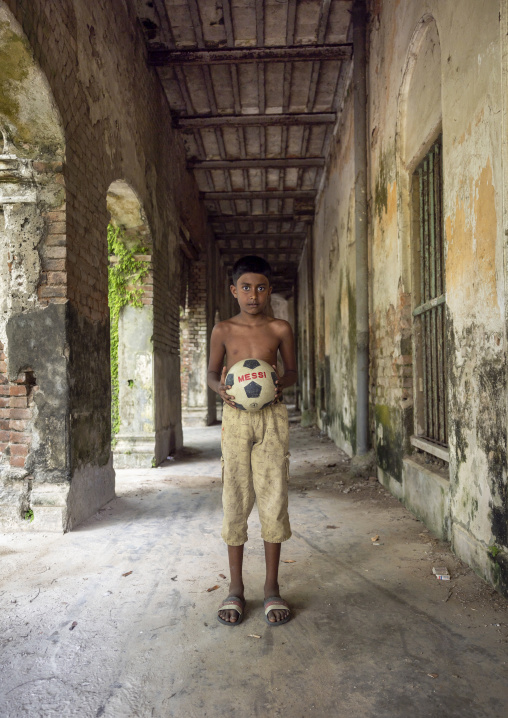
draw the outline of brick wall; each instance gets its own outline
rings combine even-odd
[[[203,365],[207,363],[208,344],[207,337],[208,333],[207,318],[207,263],[203,260],[192,262],[188,267],[187,282],[187,289],[181,319],[181,334],[180,339],[182,404],[182,408],[202,407],[206,413],[207,402],[206,367],[204,372]]]
[[[8,462],[11,467],[22,469],[26,466],[32,441],[32,426],[35,408],[34,396],[38,388],[34,374],[30,370],[20,373],[15,382],[9,382],[6,377],[5,356],[1,342],[0,367],[2,371],[0,378],[0,450],[4,463]]]
[[[399,301],[396,307],[392,305],[383,313],[376,311],[370,318],[370,336],[371,358],[370,381],[371,405],[382,404],[392,407],[409,408],[413,403],[412,328],[411,301],[411,293],[399,293]]]

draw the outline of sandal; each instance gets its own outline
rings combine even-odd
[[[229,596],[219,605],[218,611],[227,610],[235,610],[238,614],[238,619],[233,622],[224,620],[218,614],[217,618],[220,623],[229,627],[234,627],[240,625],[242,622],[245,609],[246,601],[234,596]]]
[[[290,608],[287,602],[279,596],[264,598],[265,621],[271,626],[277,626],[285,624],[291,619],[291,612],[282,620],[273,622],[268,619],[268,613],[273,610],[286,610],[290,611]]]

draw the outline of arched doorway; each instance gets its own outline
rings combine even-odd
[[[153,280],[151,259],[152,247],[151,235],[144,212],[136,195],[126,181],[118,180],[110,185],[107,196],[107,206],[110,213],[110,223],[108,228],[109,278],[109,298],[111,325],[112,432],[112,440],[115,468],[152,467],[156,461],[156,451],[153,332]]]
[[[0,129],[2,140],[0,148],[0,425],[0,522],[4,530],[17,529],[64,530],[72,524],[72,511],[68,510],[70,466],[68,417],[70,401],[67,368],[69,355],[66,332],[66,219],[63,168],[65,145],[62,124],[46,79],[34,59],[25,36],[9,11],[0,3]]]

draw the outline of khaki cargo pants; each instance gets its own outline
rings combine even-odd
[[[256,499],[262,529],[260,534],[264,540],[271,543],[280,543],[290,538],[291,532],[288,514],[289,440],[288,419],[286,406],[280,402],[256,412],[241,411],[224,404],[222,423],[222,470],[224,515],[222,537],[227,544],[233,546],[243,545],[247,540],[247,521]]]

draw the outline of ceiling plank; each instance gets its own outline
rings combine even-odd
[[[317,38],[317,42],[320,46],[323,44],[325,39],[328,22],[329,15],[330,11],[331,0],[322,0],[321,4],[318,25]]]
[[[352,43],[341,43],[339,44],[315,46],[274,47],[235,49],[207,49],[185,50],[155,49],[149,50],[148,61],[150,65],[158,66],[175,64],[182,65],[203,65],[262,62],[321,61],[350,59],[352,55]]]
[[[264,0],[256,0],[255,4],[256,24],[256,31],[257,45],[261,47],[264,45]]]
[[[296,18],[297,0],[289,0],[288,4],[287,15],[286,38],[286,45],[293,45],[294,41],[294,34],[295,32]]]
[[[197,44],[199,48],[204,48],[205,45],[203,36],[201,19],[198,5],[196,0],[188,0],[188,5],[192,23],[195,34]]]
[[[270,158],[250,159],[228,160],[190,160],[187,164],[187,169],[226,169],[230,170],[245,169],[278,169],[308,167],[323,167],[325,163],[325,157],[315,157],[305,158]]]
[[[224,24],[225,31],[226,35],[227,43],[230,47],[234,47],[234,35],[232,19],[231,4],[230,0],[223,0],[222,4]]]

